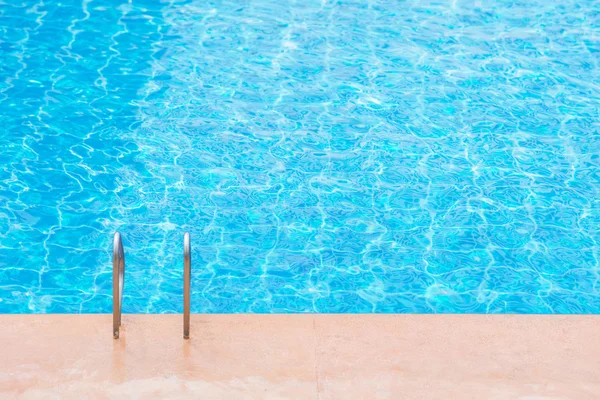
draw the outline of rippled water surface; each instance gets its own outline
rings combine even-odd
[[[230,1],[13,1],[1,0],[0,15],[0,313],[111,312],[111,250],[113,231],[123,233],[127,259],[124,312],[181,312],[183,231],[191,231],[193,250],[193,312],[600,313],[599,253],[600,225],[600,1]]]

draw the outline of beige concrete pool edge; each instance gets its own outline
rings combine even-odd
[[[450,315],[322,315],[191,315],[191,340],[182,340],[182,315],[124,315],[121,339],[112,339],[111,315],[0,315],[0,399],[103,398],[302,399],[600,399],[600,316]]]

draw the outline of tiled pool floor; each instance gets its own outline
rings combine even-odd
[[[101,398],[310,399],[592,399],[600,393],[600,319],[596,316],[443,315],[192,315],[192,340],[181,339],[181,315],[125,315],[121,340],[111,339],[111,315],[2,315],[0,319],[0,399]]]

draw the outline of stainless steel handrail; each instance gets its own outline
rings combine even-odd
[[[123,289],[124,283],[125,259],[122,241],[120,233],[116,232],[114,235],[113,246],[113,335],[114,339],[118,339],[120,333],[122,306]]]
[[[183,324],[183,335],[184,339],[189,339],[190,333],[190,299],[191,277],[191,251],[190,234],[186,232],[184,235],[184,294],[183,315],[184,319]]]

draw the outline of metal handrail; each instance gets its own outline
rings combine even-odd
[[[125,259],[122,241],[120,233],[116,232],[114,235],[113,246],[113,335],[114,339],[118,339],[120,332],[122,308],[122,302],[124,281],[125,263]]]
[[[183,317],[184,317],[183,324],[183,335],[184,339],[189,339],[190,333],[190,299],[191,277],[191,251],[190,234],[186,232],[184,235],[184,298],[183,310],[184,308]]]

